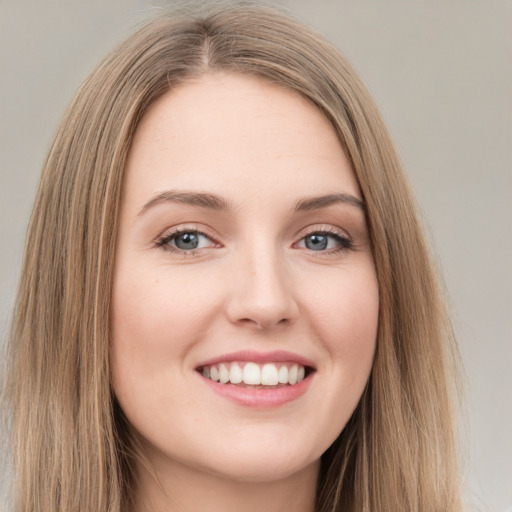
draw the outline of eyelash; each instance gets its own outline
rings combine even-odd
[[[165,235],[156,241],[156,246],[170,252],[177,253],[186,256],[193,255],[202,248],[198,249],[185,250],[174,247],[169,244],[172,240],[184,234],[194,234],[205,237],[211,241],[215,243],[212,237],[202,231],[195,228],[178,228]]]
[[[155,246],[167,251],[180,254],[184,256],[192,256],[203,248],[187,250],[176,248],[169,244],[172,240],[184,234],[194,234],[205,237],[214,243],[216,243],[210,236],[202,231],[195,228],[178,228],[167,234],[156,241]],[[333,229],[317,229],[303,235],[299,241],[300,242],[313,235],[321,235],[334,238],[339,246],[338,248],[320,251],[308,250],[314,253],[317,252],[323,256],[334,255],[343,252],[354,250],[354,244],[348,237]]]
[[[354,250],[354,245],[352,241],[349,237],[342,234],[338,231],[331,228],[332,229],[315,229],[310,232],[305,234],[299,241],[300,242],[304,240],[308,237],[314,235],[321,235],[330,237],[334,238],[339,246],[337,248],[323,251],[317,251],[309,250],[312,252],[318,252],[322,255],[327,256],[339,254],[339,253]]]

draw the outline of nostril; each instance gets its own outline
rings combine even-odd
[[[283,318],[279,320],[275,321],[263,319],[258,319],[244,318],[239,321],[243,325],[252,325],[256,328],[261,330],[265,330],[275,328],[278,326],[281,327],[286,327],[292,323],[289,318]]]
[[[240,318],[238,321],[239,324],[252,325],[256,326],[261,329],[266,329],[278,325],[282,326],[287,325],[291,322],[289,318],[283,318],[275,322],[270,319],[266,320],[267,319],[247,318]]]
[[[257,321],[250,318],[241,318],[240,320],[239,318],[239,323],[244,324],[253,324],[258,325],[258,323]]]
[[[246,281],[239,283],[235,279],[235,283],[226,301],[226,315],[231,322],[240,326],[250,326],[261,329],[266,329],[279,326],[283,327],[291,324],[299,315],[298,308],[291,288],[284,283],[278,283],[279,279],[275,274],[275,266],[272,266],[272,274],[257,267],[258,275]]]

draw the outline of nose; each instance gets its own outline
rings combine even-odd
[[[231,322],[238,325],[245,325],[254,329],[265,330],[294,323],[298,316],[298,305],[295,298],[293,282],[285,263],[276,250],[260,248],[263,250],[254,250],[240,256],[233,269],[230,278],[230,294],[226,308],[226,314]]]

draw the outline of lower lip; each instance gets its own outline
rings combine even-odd
[[[262,408],[266,408],[277,407],[297,399],[306,393],[312,380],[314,373],[312,373],[303,380],[297,384],[273,389],[269,388],[244,387],[231,384],[223,384],[206,378],[199,374],[202,380],[215,392],[221,396],[245,407]]]

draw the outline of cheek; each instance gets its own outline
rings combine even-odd
[[[325,417],[329,417],[333,420],[329,428],[333,439],[337,436],[348,420],[360,399],[371,371],[376,344],[378,326],[379,304],[378,284],[372,266],[362,272],[339,273],[339,278],[325,283],[324,288],[315,290],[310,296],[311,323],[316,334],[315,338],[328,355],[319,369],[319,374],[327,375],[325,379],[318,381],[323,385],[322,393],[325,398],[323,402]]]
[[[379,295],[377,281],[372,263],[359,269],[350,269],[345,272],[341,271],[333,278],[324,280],[323,285],[310,292],[308,300],[310,305],[311,321],[329,353],[333,362],[341,362],[347,360],[368,360],[368,352],[372,356],[374,351],[377,333],[379,308]]]
[[[114,338],[122,343],[143,349],[158,348],[160,343],[169,348],[169,339],[173,340],[172,346],[177,348],[177,341],[188,339],[192,341],[195,337],[194,333],[199,332],[204,324],[208,322],[214,313],[215,295],[215,286],[209,282],[208,277],[192,280],[188,279],[187,272],[171,272],[159,269],[138,274],[122,270],[118,273],[123,277],[115,281],[113,295],[113,314]],[[159,274],[157,278],[153,274]]]
[[[127,268],[120,267],[113,291],[112,312],[111,368],[114,388],[120,402],[124,399],[132,401],[141,393],[141,387],[157,389],[164,385],[170,370],[176,375],[182,375],[186,369],[186,356],[189,350],[201,337],[216,315],[215,297],[206,279],[202,281],[202,293],[197,293],[197,282],[192,283],[186,278],[186,272],[169,274],[160,270],[158,278],[152,275],[152,270],[147,268],[145,272],[134,272]]]
[[[352,362],[354,369],[361,367],[367,367],[372,360],[376,342],[379,310],[377,286],[365,288],[366,293],[362,294],[358,289],[345,289],[342,297],[339,301],[340,305],[339,309],[326,319],[328,342],[328,349],[331,353],[333,361],[344,362]],[[374,293],[369,293],[372,288]]]

